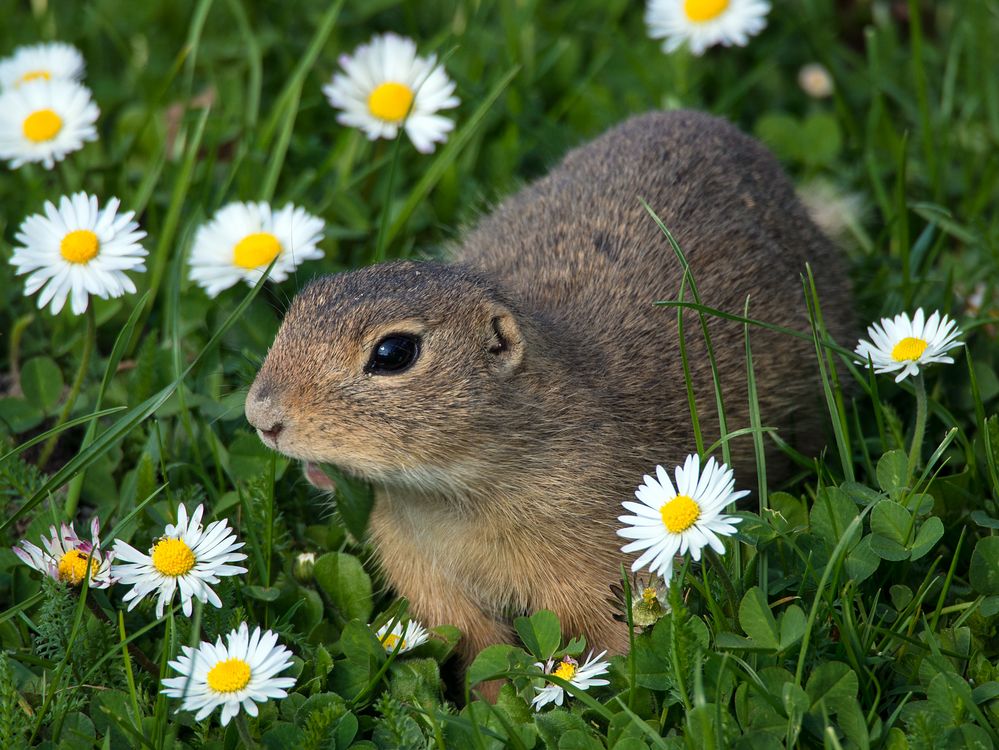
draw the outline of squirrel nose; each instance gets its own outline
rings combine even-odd
[[[284,429],[284,425],[279,422],[274,424],[269,428],[258,428],[258,432],[265,443],[271,443],[276,445],[278,437]]]

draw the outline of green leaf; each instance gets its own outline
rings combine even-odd
[[[47,413],[51,411],[59,402],[64,384],[64,380],[60,369],[54,360],[44,355],[27,360],[22,367],[20,376],[22,389],[25,397],[29,403]]]
[[[244,479],[265,474],[269,472],[274,452],[265,445],[256,435],[243,432],[237,435],[228,447],[230,471],[234,477]],[[285,461],[282,457],[279,462]]]
[[[806,617],[804,611],[796,605],[791,605],[780,615],[779,622],[779,627],[780,637],[779,650],[784,651],[801,640],[804,634],[806,626]]]
[[[832,549],[838,544],[849,526],[858,515],[857,506],[846,493],[835,487],[826,487],[819,492],[810,514],[810,524],[813,532],[825,541]],[[860,536],[860,527],[853,532],[858,541]],[[856,543],[851,540],[850,546]]]
[[[876,534],[869,536],[870,544],[870,550],[880,558],[889,561],[899,561],[907,559],[911,553],[905,547],[892,539]]]
[[[824,113],[817,113],[809,116],[805,121],[801,130],[801,139],[804,146],[802,158],[805,163],[814,166],[823,166],[832,163],[839,154],[842,146],[842,139],[839,127],[836,120],[832,115]]]
[[[0,422],[7,426],[10,432],[14,434],[25,432],[39,425],[46,417],[42,410],[23,399],[11,397],[0,398]]]
[[[981,538],[976,545],[971,557],[969,572],[969,579],[972,587],[978,592],[987,596],[999,594],[999,536]]]
[[[788,531],[808,527],[808,516],[805,504],[801,499],[784,492],[774,492],[769,495],[769,505],[771,510],[780,514],[780,520],[774,523],[775,528],[781,531]]]
[[[872,538],[869,534],[863,538],[848,554],[845,561],[845,568],[848,575],[858,583],[867,579],[877,570],[881,559],[872,548]]]
[[[922,557],[935,548],[937,544],[944,534],[945,530],[942,520],[936,516],[932,516],[923,523],[918,532],[912,546],[911,559],[916,560]]]
[[[739,608],[739,621],[742,628],[753,640],[759,647],[776,650],[780,644],[777,624],[761,588],[754,587],[744,595]]]
[[[846,663],[831,661],[822,664],[817,667],[809,678],[805,688],[812,702],[812,708],[816,709],[822,701],[826,702],[827,710],[834,710],[836,700],[856,698],[859,683],[856,675]]]
[[[870,520],[872,532],[898,543],[903,549],[907,544],[909,534],[913,524],[912,516],[906,508],[899,504],[890,500],[882,500],[874,506],[871,512]]]
[[[561,627],[557,616],[549,610],[542,610],[529,617],[517,617],[514,624],[520,638],[529,652],[542,661],[549,659],[559,647],[561,640]]]
[[[334,495],[337,509],[348,531],[359,541],[364,539],[374,501],[373,491],[370,485],[362,480],[346,475],[334,466],[326,464],[320,464],[321,469],[334,483]]]
[[[357,619],[367,623],[372,613],[372,587],[370,579],[359,560],[354,556],[340,552],[331,552],[323,555],[316,560],[314,571],[315,580],[346,620]]]
[[[508,644],[497,644],[483,649],[476,657],[470,666],[466,674],[467,684],[472,687],[485,680],[492,679],[512,668],[516,662],[516,656],[523,653],[519,648]]]
[[[884,454],[879,461],[876,470],[878,482],[882,490],[889,493],[905,488],[908,475],[908,458],[904,450],[893,450]]]
[[[245,585],[240,590],[248,597],[255,600],[267,602],[274,602],[281,596],[281,589],[274,587],[265,587],[257,585]]]
[[[798,121],[792,116],[781,113],[764,114],[757,122],[754,129],[757,137],[765,143],[784,160],[798,160],[802,158],[802,150],[801,142],[802,130]]]

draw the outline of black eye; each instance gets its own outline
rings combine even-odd
[[[391,334],[380,341],[375,345],[365,369],[367,373],[378,375],[401,373],[410,367],[418,358],[420,346],[420,341],[418,337],[406,334]]]

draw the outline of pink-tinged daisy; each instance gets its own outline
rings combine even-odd
[[[27,565],[53,578],[76,586],[82,584],[89,566],[90,576],[89,586],[93,588],[107,588],[115,582],[111,569],[114,552],[102,552],[99,539],[100,527],[99,519],[95,517],[91,522],[91,540],[87,541],[80,538],[71,524],[62,523],[58,531],[55,526],[50,526],[50,538],[42,537],[43,550],[25,539],[12,549],[14,554]]]

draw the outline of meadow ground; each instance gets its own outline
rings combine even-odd
[[[125,3],[0,0],[0,58],[9,61],[19,46],[57,40],[77,46],[87,67],[73,84],[30,65],[12,77],[0,61],[0,335],[0,746],[70,748],[372,748],[993,747],[999,744],[999,395],[996,293],[999,244],[999,5],[993,0],[791,0],[774,4],[761,31],[741,46],[666,52],[649,35],[642,4],[625,0],[255,3],[242,0]],[[567,150],[638,111],[689,106],[721,115],[770,144],[850,261],[858,321],[939,309],[959,322],[961,348],[900,382],[852,363],[855,340],[815,348],[822,369],[829,446],[782,486],[757,485],[724,555],[678,565],[670,589],[643,582],[621,604],[636,633],[630,654],[610,657],[604,685],[586,683],[568,658],[587,655],[579,641],[563,642],[550,612],[517,620],[522,645],[489,648],[446,694],[440,676],[459,632],[440,627],[419,645],[375,632],[405,618],[405,606],[384,587],[363,538],[369,492],[343,481],[336,506],[305,482],[298,467],[266,449],[243,420],[242,400],[292,295],[311,277],[383,259],[431,255],[498,198],[550,167]],[[422,56],[435,53],[455,87],[434,81],[451,133],[430,118],[409,134],[370,141],[360,129],[341,124],[323,89],[340,69],[337,59],[388,30],[414,40]],[[271,282],[243,284],[276,256],[265,240],[279,231],[234,220],[244,264],[203,254],[199,230],[233,200],[295,204],[323,222],[299,269],[274,263]],[[44,238],[75,269],[114,256],[92,289],[124,294],[101,300],[53,274],[25,293],[24,270],[45,269]],[[201,702],[167,696],[184,690],[184,647],[221,637],[231,648],[193,671]],[[115,195],[141,228],[99,225],[86,200],[57,214],[59,199],[82,191],[107,208]],[[195,559],[221,579],[191,582],[159,605],[157,584],[187,576]],[[404,91],[383,88],[379,111],[384,121],[410,105]],[[496,704],[474,699],[477,679],[508,677]],[[759,5],[758,1],[673,3],[706,14]],[[562,706],[531,705],[544,687],[567,690]],[[242,624],[272,630],[278,642],[247,643]],[[73,520],[76,532],[52,540],[49,527]],[[189,278],[191,259],[203,261],[202,284]],[[186,517],[202,504],[210,531]],[[100,549],[89,548],[93,519],[100,520]],[[52,227],[37,218],[52,201]],[[252,688],[260,703],[235,704]],[[231,550],[226,527],[246,546]],[[547,678],[533,664],[553,659]]]

